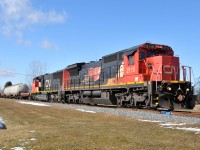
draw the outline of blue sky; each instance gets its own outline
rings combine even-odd
[[[21,75],[7,73],[13,72],[25,74],[30,62],[37,60],[47,65],[47,72],[53,72],[62,69],[70,64],[78,62],[88,62],[92,60],[97,60],[104,55],[146,42],[163,44],[171,46],[174,50],[176,55],[180,56],[181,64],[192,66],[195,77],[200,77],[199,61],[200,55],[200,4],[200,0],[176,0],[169,0],[165,1],[157,0],[141,0],[139,1],[133,0],[58,0],[54,1],[44,0],[0,0],[0,46],[0,86],[4,85],[6,81],[11,81],[15,84],[21,82],[25,82],[25,76]]]

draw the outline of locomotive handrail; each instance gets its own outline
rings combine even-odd
[[[162,63],[159,67],[159,68],[156,75],[156,93],[157,91],[157,81],[158,83],[157,79],[158,81],[158,76],[160,69],[162,65]]]
[[[186,81],[187,72],[186,68],[190,69],[189,70],[189,80],[191,83],[191,72],[192,68],[189,66],[182,66],[183,74],[183,80]]]

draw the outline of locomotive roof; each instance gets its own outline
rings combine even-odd
[[[169,47],[169,50],[170,48],[173,52],[172,48],[166,45],[159,44],[155,44],[146,42],[147,43],[145,43],[135,46],[125,49],[118,51],[114,53],[109,54],[102,57],[105,57],[119,53],[122,53],[126,55],[130,55],[137,51],[139,47],[146,45],[148,46],[149,45],[160,45],[165,47]]]
[[[125,54],[126,55],[130,55],[137,51],[138,48],[144,44],[140,44],[140,45],[135,46],[125,49],[118,51],[114,53],[109,54],[102,57],[106,57],[114,54],[121,53]]]
[[[134,46],[124,50],[123,51],[125,55],[130,55],[137,51],[138,49],[141,45],[136,45],[138,46]]]

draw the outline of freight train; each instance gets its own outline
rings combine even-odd
[[[158,108],[165,108],[170,110],[179,109],[193,109],[195,106],[195,97],[191,81],[191,67],[180,66],[179,57],[174,56],[174,51],[170,46],[150,43],[145,43],[140,45],[129,48],[104,56],[97,61],[92,61],[88,63],[83,62],[72,64],[61,70],[48,74],[41,75],[33,79],[31,95],[28,97],[33,100],[56,101],[67,103],[79,103],[99,105],[114,105],[118,107],[135,107]],[[180,79],[181,69],[183,73],[183,80]],[[186,78],[187,70],[189,70],[189,79]]]

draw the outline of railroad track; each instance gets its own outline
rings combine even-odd
[[[173,113],[174,115],[183,116],[192,117],[196,117],[200,118],[200,112],[178,112],[174,111]]]

